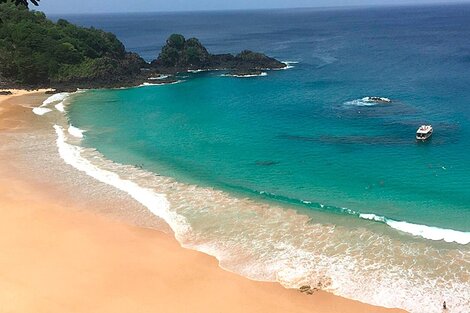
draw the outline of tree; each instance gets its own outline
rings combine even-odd
[[[174,48],[179,50],[183,48],[185,43],[185,38],[183,35],[177,34],[172,34],[167,40],[167,45]]]
[[[17,6],[19,5],[23,5],[27,7],[29,6],[29,3],[30,2],[36,6],[40,5],[39,4],[38,2],[41,0],[31,0],[27,1],[29,0],[14,0],[13,1]],[[4,3],[9,2],[9,0],[0,0],[0,3]]]

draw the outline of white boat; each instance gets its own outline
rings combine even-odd
[[[421,125],[418,129],[416,133],[416,139],[419,140],[424,141],[431,137],[432,133],[433,133],[433,129],[431,125]]]

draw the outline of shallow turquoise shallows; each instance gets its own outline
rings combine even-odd
[[[306,205],[316,209],[319,203],[339,208],[348,208],[361,213],[372,213],[393,219],[466,231],[470,231],[468,218],[470,198],[470,144],[470,131],[458,109],[461,99],[449,99],[444,110],[442,100],[431,102],[428,94],[421,96],[396,89],[392,92],[376,91],[364,91],[345,96],[340,93],[352,93],[343,86],[305,81],[308,71],[301,63],[289,70],[272,72],[266,77],[240,79],[220,76],[218,72],[192,75],[179,84],[121,90],[89,92],[79,97],[70,110],[71,119],[78,127],[87,129],[86,144],[97,148],[112,159],[127,164],[136,164],[165,175],[176,176],[184,180],[240,192],[263,193],[269,196]],[[393,99],[393,103],[371,106],[361,106],[347,102],[369,94],[387,96]],[[422,122],[432,123],[435,129],[434,137],[427,143],[417,143],[414,137],[416,129]]]

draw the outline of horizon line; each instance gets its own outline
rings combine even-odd
[[[456,0],[456,1],[432,3],[417,3],[409,4],[403,3],[397,4],[391,3],[383,4],[375,4],[339,5],[328,6],[288,7],[258,8],[236,9],[207,9],[185,10],[172,10],[150,11],[132,11],[84,12],[75,13],[69,12],[47,13],[41,10],[40,6],[36,7],[31,7],[31,10],[40,11],[50,16],[63,15],[96,15],[117,14],[115,15],[124,14],[144,14],[187,13],[234,12],[270,11],[295,10],[309,9],[310,10],[334,10],[363,9],[386,8],[415,7],[451,6],[458,5],[470,5],[470,2],[465,0]]]

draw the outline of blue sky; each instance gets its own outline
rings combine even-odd
[[[278,8],[313,7],[324,7],[337,6],[402,5],[461,2],[470,2],[470,0],[459,1],[431,0],[286,0],[239,0],[235,1],[213,0],[103,0],[99,1],[93,0],[41,0],[40,10],[50,14],[63,13],[94,13],[117,12],[144,12],[177,11],[214,10],[249,9]]]

